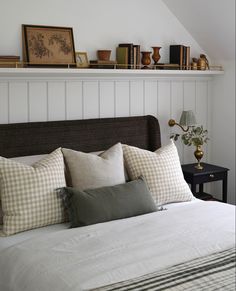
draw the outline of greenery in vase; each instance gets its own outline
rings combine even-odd
[[[171,135],[171,137],[172,139],[173,137],[176,142],[180,136],[184,144],[190,146],[192,145],[197,146],[202,145],[208,141],[210,139],[207,137],[208,131],[203,128],[203,126],[191,126],[189,130],[185,133],[181,134],[175,134]]]

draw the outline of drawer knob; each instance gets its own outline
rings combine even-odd
[[[210,176],[209,174],[210,178],[214,178],[214,174],[210,174]]]

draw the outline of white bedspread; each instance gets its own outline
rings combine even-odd
[[[62,291],[85,290],[132,278],[164,268],[168,266],[229,248],[235,245],[235,206],[215,202],[189,203],[179,203],[177,207],[171,207],[167,210],[131,218],[79,228],[58,230],[50,233],[46,232],[5,248],[0,248],[0,291]]]

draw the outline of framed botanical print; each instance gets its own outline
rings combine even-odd
[[[28,25],[22,25],[23,45],[23,59],[27,66],[66,66],[70,67],[76,64],[74,44],[73,31],[71,27],[58,27],[50,26]]]

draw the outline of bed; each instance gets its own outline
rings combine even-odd
[[[75,228],[68,228],[68,223],[55,224],[18,233],[14,235],[0,238],[0,291],[77,290],[235,290],[235,206],[213,201],[205,202],[193,198],[191,201],[166,204],[158,211],[141,215]],[[59,147],[69,148],[78,151],[89,152],[102,151],[119,142],[153,152],[161,146],[160,129],[158,120],[150,115],[139,117],[116,118],[70,121],[42,122],[0,125],[0,156],[8,158],[36,155],[47,154]]]

